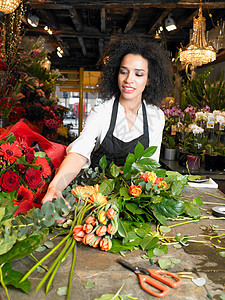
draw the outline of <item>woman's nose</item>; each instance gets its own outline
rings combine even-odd
[[[133,74],[131,73],[127,73],[127,75],[125,79],[126,82],[128,83],[133,82],[134,78],[133,80]]]

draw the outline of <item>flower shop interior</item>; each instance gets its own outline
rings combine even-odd
[[[148,0],[144,1],[42,0],[0,0],[0,76],[1,80],[0,119],[0,300],[53,299],[91,300],[128,299],[146,300],[161,297],[178,300],[225,299],[224,276],[225,260],[225,82],[225,2],[221,0]],[[136,147],[132,163],[127,163],[122,172],[115,164],[108,171],[103,158],[100,166],[103,171],[99,172],[87,169],[81,179],[63,191],[63,197],[41,206],[41,201],[54,174],[65,154],[65,148],[79,136],[86,118],[93,106],[103,101],[98,94],[98,81],[101,71],[98,61],[106,48],[113,40],[129,36],[138,37],[158,44],[168,51],[171,60],[173,88],[161,105],[165,118],[159,165],[149,161],[148,170],[145,155],[151,157],[153,149],[146,151],[140,146]],[[133,265],[148,269],[159,269],[161,275],[150,281],[140,275]],[[146,200],[150,195],[152,200],[147,210]],[[148,271],[148,277],[155,277]],[[144,173],[137,179],[139,172]],[[164,278],[172,277],[171,281]]]

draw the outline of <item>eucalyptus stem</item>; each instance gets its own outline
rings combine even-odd
[[[24,276],[20,281],[20,283],[24,281],[26,279],[27,279],[30,274],[37,268],[37,266],[41,265],[43,261],[44,261],[50,256],[52,256],[50,255],[56,251],[54,250],[56,250],[68,239],[70,235],[68,235],[54,248],[34,266],[28,271],[26,275],[24,275]]]
[[[214,236],[204,235],[198,235],[200,236],[207,237],[211,239],[218,238],[219,238],[225,235],[225,234],[221,234],[221,235]]]
[[[190,223],[197,222],[199,221],[199,219],[197,220],[192,220],[184,222],[178,223],[173,225],[167,226],[170,228],[177,226],[178,226]]]
[[[8,300],[10,300],[9,294],[6,286],[4,283],[3,277],[2,266],[4,265],[3,263],[0,267],[0,282],[5,292],[7,299]]]
[[[73,273],[75,265],[76,257],[76,249],[77,251],[76,247],[77,249],[75,238],[73,242],[74,247],[72,263],[70,273],[69,279],[68,288],[67,296],[69,300],[70,300],[71,290],[72,283]]]
[[[37,262],[39,262],[37,258],[31,253],[30,256]],[[40,265],[40,267],[41,267],[48,272],[48,268],[43,265]]]
[[[205,192],[200,189],[196,187],[191,187],[203,193],[204,194],[209,195],[215,197],[219,199],[225,200],[225,198],[223,197],[217,196],[211,193]]]

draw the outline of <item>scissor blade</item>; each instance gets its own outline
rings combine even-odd
[[[117,258],[117,262],[120,263],[120,264],[128,269],[129,269],[134,272],[139,268],[136,267],[124,260],[119,258],[118,260]]]

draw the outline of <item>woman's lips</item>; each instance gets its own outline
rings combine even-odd
[[[135,91],[135,89],[131,87],[129,87],[123,86],[123,90],[127,93],[131,93]]]

